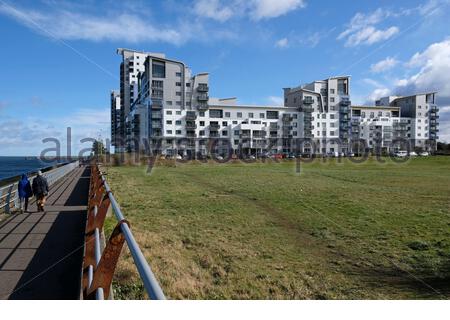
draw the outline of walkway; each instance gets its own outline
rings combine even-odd
[[[80,292],[84,239],[84,235],[90,175],[89,168],[83,167],[73,171],[51,188],[46,207],[46,211],[38,213],[34,202],[29,209],[31,213],[17,214],[0,224],[0,299],[80,299]]]

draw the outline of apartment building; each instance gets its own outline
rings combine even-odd
[[[436,92],[429,92],[406,96],[392,96],[384,97],[376,101],[376,105],[385,105],[399,107],[402,119],[406,127],[406,138],[410,140],[411,144],[411,148],[415,148],[419,149],[432,151],[436,150],[436,143],[438,139],[439,125],[439,117],[438,113],[439,109],[436,103]]]
[[[126,119],[131,109],[131,105],[136,101],[138,92],[138,81],[137,83],[138,76],[141,72],[145,71],[145,67],[144,63],[148,55],[151,55],[164,57],[163,54],[144,52],[122,48],[118,48],[116,53],[122,55],[122,61],[120,65],[120,116],[117,123],[118,128],[115,134],[115,139],[112,139],[112,144],[115,148],[117,152],[121,152],[125,151],[124,142],[126,138]]]
[[[396,140],[407,137],[406,124],[405,119],[400,118],[400,108],[392,106],[351,106],[351,138],[354,143],[360,140],[366,144],[358,147],[353,146],[352,151],[362,151],[363,147],[380,152],[388,153],[402,147],[395,144]]]
[[[284,88],[284,103],[285,107],[294,108],[298,111],[302,129],[299,137],[311,139],[314,142],[316,153],[326,153],[337,152],[346,153],[350,152],[350,147],[349,140],[351,131],[350,120],[350,76],[340,76],[314,82],[294,88]],[[308,153],[310,152],[310,147],[305,145],[301,151]]]
[[[120,92],[116,90],[112,90],[110,95],[111,115],[111,144],[115,146],[115,145],[117,145],[119,135],[120,137],[120,131],[119,133],[120,128],[119,126],[121,122],[121,111]]]
[[[392,144],[399,138],[414,138],[414,147],[425,145],[424,149],[433,150],[437,134],[438,108],[434,103],[435,93],[405,97],[385,97],[376,102],[376,106],[351,106],[350,95],[350,76],[332,77],[291,88],[284,88],[284,105],[280,106],[239,104],[236,98],[214,98],[209,96],[209,73],[193,74],[183,62],[166,58],[164,54],[119,49],[118,53],[122,54],[120,95],[111,92],[112,138],[118,152],[158,148],[161,153],[169,155],[205,155],[213,151],[224,155],[229,152],[242,155],[261,155],[267,153],[347,154],[353,152],[355,139],[364,141],[368,149],[388,152],[401,148]],[[116,112],[119,104],[121,112]]]

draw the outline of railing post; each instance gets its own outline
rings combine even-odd
[[[117,224],[110,237],[101,257],[100,261],[94,271],[92,282],[85,292],[85,299],[95,299],[95,294],[97,289],[102,289],[104,297],[108,298],[110,293],[110,289],[115,270],[125,239],[120,226],[124,223],[129,224],[126,220],[122,220]]]

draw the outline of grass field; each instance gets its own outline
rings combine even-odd
[[[158,166],[147,176],[145,167],[105,167],[112,188],[154,272],[167,296],[174,299],[363,299],[450,298],[450,157],[414,158],[404,164],[387,163],[379,164],[372,159],[362,164],[354,164],[346,160],[342,163],[331,161],[302,164],[301,173],[295,174],[295,162],[239,164],[179,164],[175,167]],[[120,298],[143,298],[143,290],[129,254],[125,251],[115,281],[115,293]],[[111,230],[113,223],[111,218],[107,224],[107,230]]]

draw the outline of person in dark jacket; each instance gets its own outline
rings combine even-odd
[[[47,194],[48,196],[49,189],[47,181],[40,171],[39,170],[37,175],[34,179],[32,185],[32,190],[36,198],[38,211],[44,211],[44,207],[46,199]]]
[[[28,206],[29,198],[33,195],[32,191],[31,184],[26,174],[23,174],[21,179],[18,184],[18,193],[20,204],[20,210],[22,213],[28,211]]]

